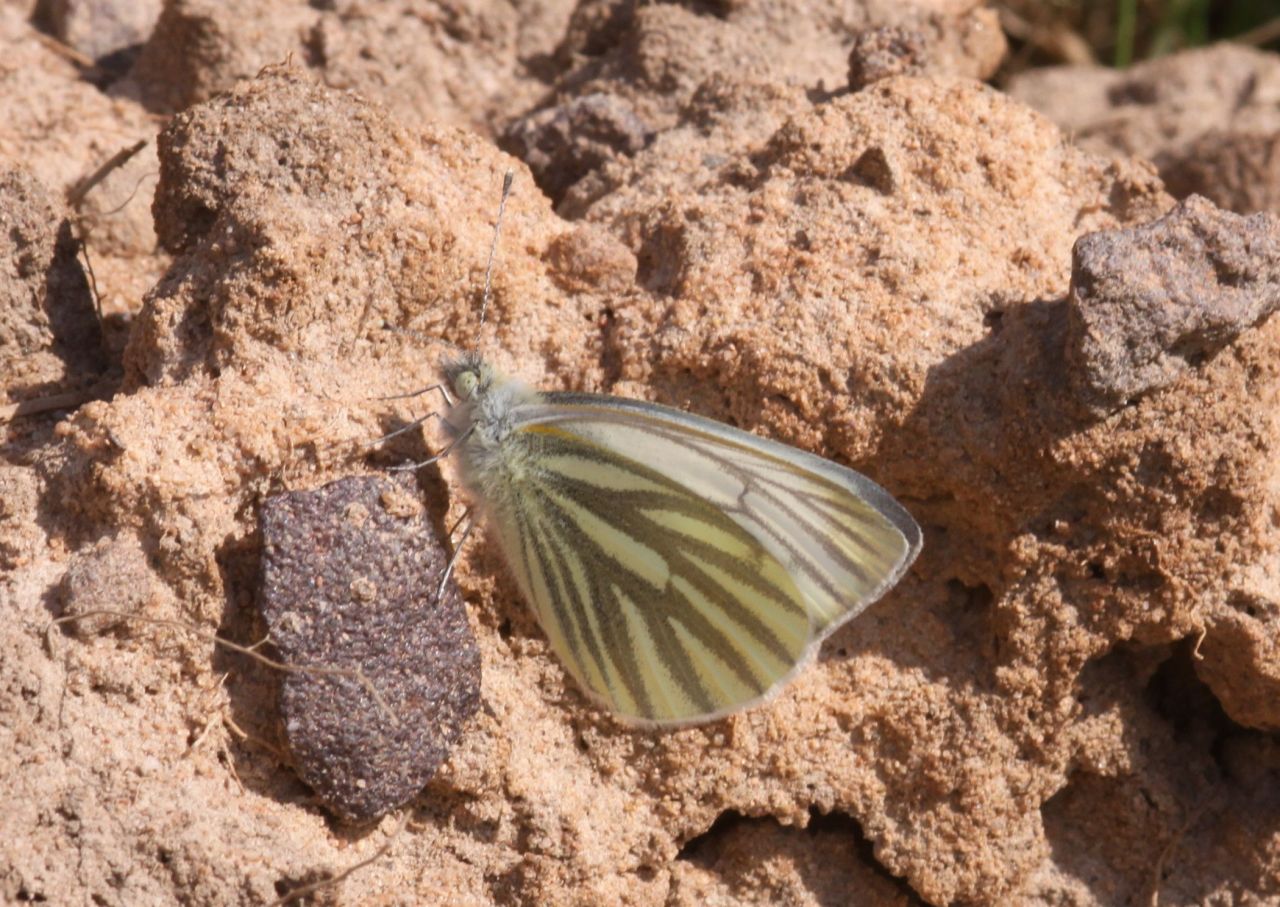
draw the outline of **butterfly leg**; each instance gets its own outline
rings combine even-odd
[[[452,575],[456,563],[460,556],[464,546],[474,527],[476,521],[472,518],[470,506],[468,507],[450,532],[451,537],[461,523],[466,520],[466,526],[461,537],[455,546],[454,551],[445,570],[436,594],[437,599],[443,594],[445,586]]]
[[[448,536],[451,540],[464,521],[469,521],[472,513],[472,508],[469,504],[464,510],[452,527],[448,529]]]
[[[449,454],[455,446],[464,441],[470,436],[474,428],[469,428],[464,432],[455,436],[440,452],[422,461],[416,463],[404,464],[388,467],[392,471],[412,471],[437,462]],[[453,428],[443,417],[441,421]]]
[[[373,399],[384,401],[414,398],[437,390],[441,395],[446,405],[452,407],[455,402],[450,395],[446,386],[442,383],[439,383],[414,391],[402,394],[379,397]]]
[[[440,416],[438,412],[433,411],[412,421],[398,429],[376,439],[369,444],[370,448],[375,447],[391,439],[411,431],[431,419],[436,418],[440,419],[446,426],[450,425],[444,417]]]

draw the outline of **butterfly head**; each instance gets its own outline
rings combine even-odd
[[[476,353],[468,353],[455,360],[445,363],[444,368],[445,377],[450,387],[461,401],[465,402],[484,397],[494,385],[497,377],[495,370]]]
[[[511,379],[500,373],[476,353],[468,353],[443,365],[444,376],[458,399],[448,416],[447,424],[472,439],[468,447],[476,449],[488,449],[500,444],[509,436],[513,428],[513,412],[516,407],[533,399],[536,395],[520,382]]]

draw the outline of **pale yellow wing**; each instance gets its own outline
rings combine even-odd
[[[669,724],[707,720],[758,702],[784,683],[829,631],[870,604],[900,577],[920,548],[920,531],[906,511],[881,488],[855,472],[805,452],[664,407],[612,397],[545,394],[538,403],[518,407],[506,458],[515,465],[511,488],[489,504],[505,555],[557,653],[580,684],[611,709],[641,721]]]

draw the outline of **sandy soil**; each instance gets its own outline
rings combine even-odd
[[[1005,94],[985,84],[1005,51],[996,16],[975,2],[514,2],[169,0],[149,13],[116,0],[63,4],[33,25],[31,2],[5,0],[0,18],[0,363],[6,392],[0,474],[0,899],[8,903],[132,905],[333,904],[1280,904],[1280,319],[1280,225],[1274,207],[1277,59],[1225,46],[1172,57],[1123,73],[1074,69],[1028,73]],[[472,657],[459,660],[469,717],[433,779],[380,819],[361,824],[299,780],[294,721],[280,722],[281,671],[215,644],[213,634],[248,647],[263,636],[263,512],[269,500],[428,455],[443,439],[432,429],[369,445],[432,407],[427,398],[384,399],[435,383],[442,355],[478,345],[506,370],[540,387],[608,392],[682,407],[849,463],[888,488],[922,524],[925,550],[901,585],[826,642],[817,660],[770,704],[702,727],[637,731],[594,707],[569,680],[483,534],[465,547],[456,576],[481,669],[476,707]],[[449,458],[418,479],[430,524],[450,526],[467,506]],[[476,319],[503,173],[514,170],[484,330]],[[146,145],[88,185],[83,180],[141,140]]]

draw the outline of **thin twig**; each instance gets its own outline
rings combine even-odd
[[[98,69],[96,61],[84,53],[46,33],[37,30],[32,33],[39,42],[54,53],[87,70],[94,70]]]
[[[207,716],[202,728],[196,736],[188,745],[184,752],[184,756],[188,755],[194,751],[207,737],[210,732],[214,722],[221,715],[215,714],[211,714]],[[223,672],[219,677],[213,689],[216,690],[221,690],[229,675],[227,672]]]
[[[83,227],[78,224],[75,228],[75,238],[83,259],[89,283],[89,288],[94,302],[101,340],[101,344],[105,347],[107,342],[105,319],[101,296],[97,286],[96,277],[90,258],[88,244],[83,233]]]
[[[8,423],[20,417],[29,416],[60,409],[73,409],[97,397],[95,390],[67,392],[8,405],[0,406],[0,423]]]
[[[1280,17],[1276,17],[1254,28],[1235,36],[1231,39],[1232,43],[1244,44],[1254,46],[1259,46],[1280,39]]]
[[[76,182],[65,194],[65,201],[70,208],[78,210],[89,193],[109,175],[129,161],[148,144],[148,139],[140,139],[132,145],[117,152],[89,174]],[[75,238],[84,262],[100,328],[105,335],[104,315],[101,298],[90,257],[86,238],[87,232],[82,221],[76,219]],[[140,179],[127,199],[116,210],[122,209],[132,198],[141,184]]]
[[[1197,636],[1191,653],[1193,658],[1197,660],[1204,660],[1204,656],[1200,651],[1201,646],[1207,635],[1207,628],[1202,624],[1198,629]]]
[[[1153,870],[1152,885],[1149,901],[1150,907],[1159,907],[1160,901],[1160,890],[1166,865],[1175,852],[1178,846],[1205,811],[1205,798],[1203,791],[1197,798],[1196,802],[1188,809],[1186,818],[1182,825],[1176,829],[1157,857]]]
[[[77,208],[82,203],[89,192],[112,172],[125,164],[148,144],[148,139],[140,139],[132,145],[117,152],[91,173],[77,182],[66,194],[66,203],[73,208]]]
[[[999,10],[1001,27],[1011,36],[1022,42],[1023,46],[1017,53],[1022,57],[1027,57],[1031,49],[1038,50],[1064,63],[1089,65],[1096,62],[1096,58],[1087,42],[1078,34],[1063,24],[1051,27],[1032,22],[1005,6]]]
[[[147,617],[130,613],[105,609],[98,609],[54,619],[46,626],[46,639],[54,626],[98,616],[107,616],[184,630],[197,637],[252,658],[269,667],[286,672],[345,677],[357,680],[369,693],[378,707],[394,724],[399,725],[399,719],[374,685],[359,667],[351,668],[340,668],[322,665],[296,665],[278,661],[262,654],[254,649],[265,640],[248,647],[231,641],[186,622],[172,619]]]
[[[346,355],[354,354],[355,348],[364,332],[368,317],[372,310],[374,302],[374,298],[371,294],[366,300],[359,317],[356,330],[349,343],[343,351]]]
[[[130,192],[116,207],[100,212],[100,217],[105,217],[112,216],[124,210],[133,200],[136,196],[143,183],[149,179],[158,178],[158,173],[154,171],[149,171],[139,176]]]
[[[270,754],[281,764],[289,764],[292,760],[290,755],[282,748],[263,738],[250,733],[242,728],[230,715],[225,708],[222,714],[223,722],[234,734],[240,741],[249,743]]]
[[[243,729],[224,708],[222,715],[223,722],[239,740],[250,743],[269,753],[281,763],[287,763],[291,761],[289,754],[279,747],[260,737],[254,735]]]

